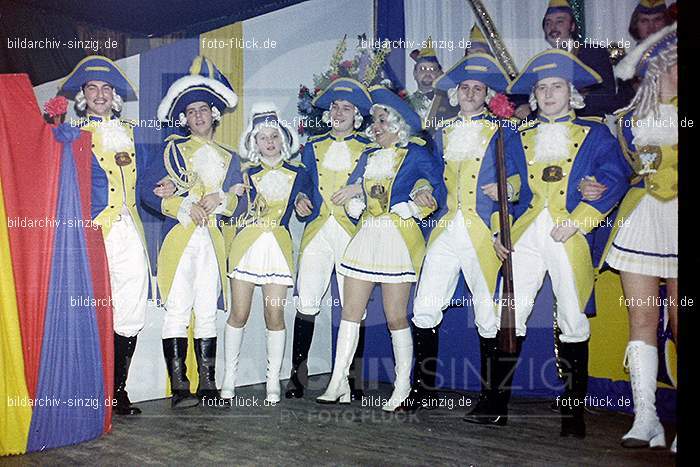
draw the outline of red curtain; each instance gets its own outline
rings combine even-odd
[[[54,138],[50,126],[43,120],[27,75],[21,74],[0,75],[0,173],[2,177],[8,229],[17,299],[27,384],[30,399],[35,397],[37,387],[52,257],[55,226],[54,222],[58,195],[57,190],[62,147]],[[101,230],[92,228],[90,222],[91,170],[91,134],[82,131],[80,137],[72,145],[79,182],[85,235],[95,298],[103,305],[96,308],[104,373],[105,397],[113,398],[113,339],[111,294],[107,264]],[[111,407],[106,408],[104,426],[106,432],[111,428]]]
[[[37,384],[48,292],[48,287],[55,229],[51,223],[55,217],[61,150],[61,145],[54,141],[50,126],[45,123],[39,111],[28,76],[21,74],[10,75],[0,75],[0,140],[3,153],[0,159],[9,236],[16,287],[19,318],[23,344],[26,380],[30,399],[34,398]]]

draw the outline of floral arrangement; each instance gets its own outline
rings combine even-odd
[[[511,118],[515,112],[515,107],[513,103],[509,100],[505,94],[499,93],[494,96],[490,101],[488,105],[491,112],[497,117],[507,119]]]
[[[368,48],[366,35],[362,33],[359,37],[355,55],[349,59],[345,59],[345,54],[347,50],[347,36],[343,37],[336,47],[331,59],[329,67],[326,71],[313,77],[313,87],[300,85],[299,90],[297,108],[301,118],[298,130],[300,135],[308,134],[313,135],[320,134],[327,131],[328,127],[322,120],[323,112],[328,109],[320,109],[313,106],[312,102],[317,95],[335,80],[342,77],[352,78],[363,83],[368,87],[379,83],[391,85],[383,76],[381,68],[387,55],[391,50],[387,47],[380,47]]]
[[[56,125],[60,123],[64,120],[68,105],[68,100],[63,96],[55,96],[49,100],[45,103],[43,109],[48,121]]]

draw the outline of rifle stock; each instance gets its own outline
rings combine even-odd
[[[515,311],[512,264],[512,257],[510,253],[502,263],[502,293],[500,302],[501,314],[500,330],[498,334],[498,342],[499,348],[502,352],[512,354],[516,352],[517,343],[515,331]],[[500,230],[500,239],[503,246],[509,250],[512,249],[509,214],[504,146],[503,138],[505,134],[500,126],[498,130],[497,155],[497,177],[499,212]]]

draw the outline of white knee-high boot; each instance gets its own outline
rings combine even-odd
[[[226,324],[224,334],[225,370],[224,378],[220,394],[222,399],[232,399],[235,395],[235,383],[238,367],[241,346],[245,330],[245,327],[241,328],[236,328]]]
[[[272,403],[276,403],[280,401],[281,388],[280,383],[280,372],[284,355],[286,335],[286,329],[276,331],[266,330],[267,367],[266,368],[266,401]]]
[[[336,355],[331,379],[325,392],[315,400],[319,403],[350,403],[351,395],[351,391],[348,380],[349,369],[358,343],[360,327],[360,323],[343,320],[341,320],[337,338]]]
[[[382,410],[391,412],[395,411],[409,395],[411,390],[410,375],[412,366],[413,348],[413,342],[410,328],[391,331],[392,344],[395,361],[395,376],[394,389],[389,400],[382,406]]]
[[[663,427],[658,418],[655,405],[655,399],[657,384],[658,360],[657,348],[642,341],[629,341],[625,356],[625,365],[629,370],[633,395],[635,418],[631,430],[622,437],[621,443],[623,447],[639,447],[664,448],[666,445]]]

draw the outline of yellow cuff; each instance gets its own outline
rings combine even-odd
[[[238,197],[235,192],[231,191],[225,194],[227,198],[225,202],[225,207],[221,214],[227,217],[232,216],[237,206],[238,202]]]
[[[413,187],[413,188],[410,193],[410,198],[413,199],[416,193],[423,190],[429,190],[432,194],[433,188],[432,186],[427,179],[420,179],[418,180],[417,180]]]
[[[513,191],[511,196],[509,197],[509,201],[513,202],[518,201],[521,188],[521,180],[519,174],[517,174],[507,178],[507,183],[511,186]]]
[[[421,220],[425,219],[427,217],[434,212],[435,212],[435,209],[430,207],[424,207],[416,205],[418,209],[418,219]]]
[[[588,233],[596,227],[605,219],[606,213],[601,212],[586,202],[580,202],[571,214],[570,218],[571,224],[575,226],[584,233]]]
[[[165,215],[172,218],[176,218],[181,205],[185,198],[178,196],[173,196],[171,197],[162,199],[161,204],[161,212]]]

